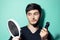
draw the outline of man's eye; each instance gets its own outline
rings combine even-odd
[[[32,13],[28,13],[29,17],[31,14]]]
[[[34,15],[38,15],[40,13],[34,13]]]

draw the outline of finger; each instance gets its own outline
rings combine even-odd
[[[48,31],[42,29],[41,32],[42,33],[48,33]]]
[[[44,28],[41,30],[47,31],[49,31],[45,28]]]
[[[19,40],[19,36],[16,36],[15,38],[14,36],[12,40]]]
[[[44,32],[43,28],[41,31],[42,32]]]
[[[41,33],[47,33],[47,31],[41,30]]]
[[[43,30],[41,30],[40,35],[48,35],[48,32]]]
[[[21,38],[18,36],[16,36],[16,38]]]

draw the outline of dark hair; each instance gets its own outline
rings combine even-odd
[[[26,15],[28,11],[37,9],[41,14],[41,12],[42,10],[40,5],[39,5],[35,3],[30,3],[32,4],[28,4],[25,11],[26,11]]]

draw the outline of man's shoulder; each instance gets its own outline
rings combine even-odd
[[[27,25],[22,27],[21,26],[21,30],[26,30],[27,29]]]
[[[21,29],[23,29],[27,28],[27,24],[26,26],[21,27]]]

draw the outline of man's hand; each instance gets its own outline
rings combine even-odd
[[[12,40],[20,40],[20,37],[18,36],[14,37],[13,36]]]
[[[42,40],[47,40],[48,32],[49,31],[45,28],[42,28],[40,33],[41,39]]]

